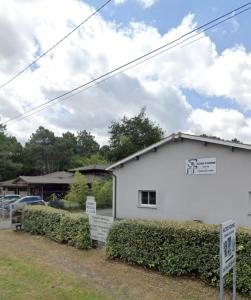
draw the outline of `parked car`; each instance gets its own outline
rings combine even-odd
[[[3,217],[9,217],[10,205],[16,201],[21,198],[21,196],[16,194],[12,194],[14,195],[7,195],[0,198],[0,216]]]
[[[40,196],[26,196],[24,197],[23,197],[19,199],[13,203],[14,208],[18,207],[18,208],[22,207],[26,205],[46,205],[44,200],[42,200]]]
[[[38,196],[25,196],[18,200],[13,203],[12,208],[13,208],[12,213],[12,225],[16,227],[16,229],[21,229],[22,225],[21,226],[22,220],[22,208],[27,205],[46,205],[45,201],[40,198],[42,197]]]
[[[11,195],[6,195],[0,198],[0,203],[4,203],[2,202],[6,203],[10,202],[10,203],[14,202],[19,199],[21,198],[21,196],[17,194],[9,194]]]

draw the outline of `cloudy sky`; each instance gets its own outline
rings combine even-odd
[[[251,71],[250,10],[156,57],[103,82],[96,81],[97,85],[68,97],[63,101],[25,119],[19,120],[7,126],[8,132],[24,143],[40,124],[53,131],[58,135],[67,130],[74,132],[85,129],[92,132],[101,144],[107,142],[107,129],[112,120],[119,120],[123,115],[132,116],[138,113],[145,106],[148,116],[161,126],[167,135],[174,132],[181,131],[198,134],[204,133],[230,139],[236,137],[242,141],[251,143]],[[223,0],[114,0],[48,55],[40,60],[30,69],[0,90],[0,121],[5,121],[65,92],[93,79],[129,61],[173,40],[208,21],[245,3],[245,1]],[[70,31],[102,4],[104,0],[5,0],[0,2],[0,85],[5,82]]]

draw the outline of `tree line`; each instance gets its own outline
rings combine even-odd
[[[6,127],[0,125],[0,181],[11,179],[21,175],[43,175],[51,172],[67,170],[73,168],[93,164],[107,164],[117,161],[162,139],[165,132],[146,115],[145,109],[142,109],[138,114],[130,118],[124,116],[121,120],[112,122],[108,128],[109,140],[107,145],[100,146],[92,133],[85,130],[80,130],[75,134],[68,131],[63,133],[62,136],[57,136],[50,130],[41,126],[32,134],[27,142],[23,145],[18,141],[16,137],[8,135]]]

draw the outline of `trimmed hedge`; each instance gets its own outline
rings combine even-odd
[[[89,223],[88,218],[81,215],[76,214],[72,214],[68,212],[61,210],[49,207],[39,206],[30,206],[25,208],[23,212],[22,223],[24,230],[33,234],[43,235],[57,242],[66,243],[79,249],[86,249],[90,248],[91,243],[90,238]]]
[[[219,286],[219,226],[199,224],[194,222],[186,222],[182,223],[174,222],[148,221],[132,220],[127,220],[114,223],[109,233],[106,246],[106,254],[109,259],[119,259],[128,263],[141,265],[145,267],[157,270],[165,274],[174,275],[196,276],[200,278],[206,283],[213,286]],[[243,229],[237,230],[237,291],[247,294],[251,297],[251,230]],[[230,288],[232,281],[232,274],[231,272],[226,275],[226,286]]]

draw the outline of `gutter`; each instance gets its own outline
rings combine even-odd
[[[109,171],[107,170],[108,173],[113,176],[114,180],[113,191],[113,218],[116,219],[117,217],[117,177],[113,172],[109,170]]]

